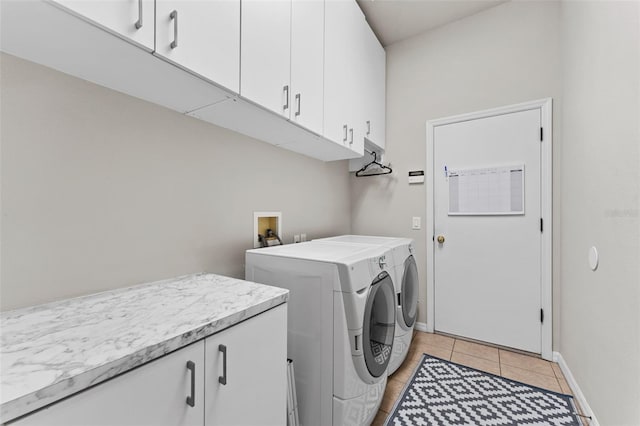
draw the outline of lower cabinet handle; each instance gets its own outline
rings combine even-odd
[[[174,20],[174,39],[171,43],[170,45],[171,49],[177,48],[178,44],[178,14],[177,10],[173,10],[170,14],[170,19]]]
[[[227,349],[225,345],[220,344],[218,350],[222,353],[223,357],[223,375],[219,377],[219,381],[222,385],[226,385],[227,383]]]
[[[195,363],[192,361],[188,361],[186,365],[187,369],[189,369],[191,373],[191,383],[190,396],[187,396],[186,401],[187,404],[192,407],[195,407],[195,379],[196,381],[195,374]]]
[[[346,142],[347,141],[347,137],[348,129],[347,131],[347,127],[346,123],[343,127],[344,135],[343,142]]]

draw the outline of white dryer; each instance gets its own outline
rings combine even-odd
[[[304,425],[368,425],[374,418],[382,400],[386,385],[387,369],[393,349],[395,326],[395,293],[391,270],[385,264],[391,254],[388,249],[357,244],[307,242],[295,244],[246,251],[246,279],[289,289],[290,295],[288,306],[288,356],[294,363],[300,422]]]
[[[396,330],[392,356],[388,368],[389,375],[396,371],[406,358],[413,336],[413,331],[417,316],[417,306],[419,286],[417,267],[413,253],[413,240],[409,238],[401,238],[357,235],[343,235],[334,237],[312,240],[316,242],[325,243],[330,242],[348,244],[362,244],[370,246],[377,246],[390,249],[392,253],[391,263],[394,272],[393,276],[395,285],[396,297]]]

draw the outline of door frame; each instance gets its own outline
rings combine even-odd
[[[544,319],[541,329],[541,355],[543,359],[552,360],[553,307],[552,296],[552,196],[552,97],[532,101],[426,121],[426,174],[428,181],[426,188],[426,224],[425,228],[426,254],[426,297],[427,319],[426,328],[428,332],[434,332],[435,326],[435,278],[434,269],[435,261],[434,222],[435,218],[434,207],[434,132],[436,127],[460,122],[537,109],[541,111],[542,138],[541,157],[541,207],[544,230],[542,234],[541,255],[541,275],[542,279],[541,288],[541,302],[544,313]],[[428,242],[431,236],[432,243]]]

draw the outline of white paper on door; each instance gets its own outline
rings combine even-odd
[[[448,170],[449,194],[449,215],[524,215],[524,164],[510,166]]]

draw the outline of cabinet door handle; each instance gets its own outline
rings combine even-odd
[[[222,353],[223,359],[223,375],[219,377],[219,381],[222,385],[226,385],[227,383],[227,349],[225,345],[220,344],[218,350]]]
[[[186,365],[187,369],[189,369],[191,373],[191,383],[190,396],[187,396],[186,401],[187,404],[192,407],[195,407],[195,379],[196,381],[195,374],[195,363],[192,361],[188,361]]]
[[[178,45],[178,14],[177,10],[173,10],[170,14],[170,19],[174,21],[174,39],[171,43],[170,45],[171,49],[175,49]]]
[[[349,144],[352,145],[354,141],[353,136],[353,128],[350,128],[349,131],[350,135],[350,139]]]
[[[283,107],[283,111],[286,111],[289,107],[289,86],[287,85],[286,84],[283,88],[284,100]]]
[[[301,96],[299,92],[295,97],[297,102],[297,112],[296,110],[295,116],[299,116],[301,111]]]
[[[143,25],[143,12],[142,1],[144,0],[138,0],[138,20],[135,24],[135,28],[138,29],[140,29]]]
[[[371,131],[371,123],[370,121],[366,121],[367,127],[367,136],[369,136]]]
[[[348,132],[347,127],[349,127],[345,124],[343,127],[344,135],[343,142],[346,142],[347,140],[347,134]]]

